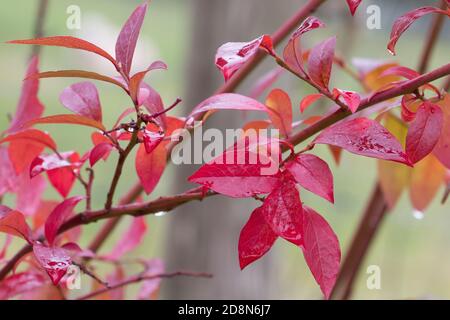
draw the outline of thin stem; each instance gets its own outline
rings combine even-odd
[[[44,24],[46,17],[48,9],[48,0],[40,0],[37,9],[36,20],[33,35],[34,33],[34,38],[39,38],[43,36],[43,32]],[[32,56],[38,55],[41,49],[41,46],[36,45],[32,47]]]
[[[188,272],[178,271],[178,272],[150,275],[146,276],[145,274],[141,274],[130,278],[122,282],[117,283],[113,285],[111,285],[107,288],[100,289],[98,290],[77,298],[76,300],[86,300],[105,293],[109,291],[124,287],[125,286],[137,283],[144,281],[163,278],[171,278],[181,276],[201,278],[212,278],[212,275],[207,273],[202,273]]]
[[[86,169],[88,172],[89,176],[88,181],[86,187],[86,211],[90,211],[91,210],[92,194],[92,187],[94,179],[94,171],[92,168],[88,168]]]

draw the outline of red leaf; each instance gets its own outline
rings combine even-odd
[[[143,80],[147,73],[153,70],[160,69],[166,70],[167,66],[164,62],[160,61],[155,61],[145,70],[137,73],[131,77],[129,86],[130,94],[134,101],[138,101],[138,98],[139,90],[141,87],[142,80]]]
[[[303,250],[305,259],[316,281],[319,285],[326,299],[328,299],[336,281],[339,269],[341,254],[338,238],[337,237],[325,219],[311,208],[305,206],[303,214],[303,225],[304,229]]]
[[[432,152],[433,149],[437,143],[441,135],[443,120],[443,112],[439,106],[428,102],[424,102],[417,111],[415,119],[411,122],[406,139],[406,151],[412,163],[416,163]]]
[[[313,143],[333,145],[344,149],[352,153],[369,157],[393,161],[411,165],[410,161],[407,156],[402,150],[402,146],[391,133],[376,121],[366,118],[357,118],[351,120],[340,122],[324,130],[314,141]]]
[[[261,206],[253,211],[249,219],[241,231],[240,234],[238,246],[240,268],[243,269],[248,265],[262,257],[267,252],[268,252],[277,238],[277,236],[266,222],[262,210]]]
[[[303,209],[298,190],[296,188],[295,180],[289,173],[285,172],[281,176],[277,185],[264,201],[261,211],[267,223],[277,235],[297,245],[301,245],[303,239],[302,232],[303,232],[302,223]]]
[[[192,111],[189,117],[190,119],[196,115],[204,113],[208,111],[215,110],[240,110],[257,111],[261,111],[268,112],[267,107],[263,104],[253,99],[239,94],[229,93],[222,94],[218,94],[208,98],[195,107]]]
[[[278,165],[272,174],[268,174],[265,170],[270,170],[274,160],[266,155],[268,154],[260,153],[256,150],[251,150],[252,146],[247,140],[236,143],[222,154],[203,166],[187,179],[188,181],[200,184],[217,192],[232,197],[250,197],[259,194],[270,193],[278,182]]]
[[[381,73],[380,78],[381,78],[392,75],[401,76],[408,79],[412,79],[420,76],[420,74],[416,71],[407,67],[395,65]]]
[[[66,219],[73,211],[75,207],[80,201],[85,198],[81,196],[76,196],[67,199],[62,202],[56,206],[50,214],[45,224],[45,235],[48,242],[50,246],[53,246],[55,240],[59,229]]]
[[[136,155],[135,164],[137,174],[145,192],[149,194],[154,190],[160,179],[163,173],[166,166],[167,156],[167,152],[165,147],[163,144],[159,144],[153,151],[152,153],[147,153],[144,145],[141,144]]]
[[[345,103],[352,113],[356,112],[360,104],[361,99],[359,94],[355,92],[351,91],[343,90],[335,88],[333,91],[333,95],[337,98],[341,97],[344,99]]]
[[[144,217],[138,217],[133,219],[131,224],[128,230],[124,233],[122,237],[116,244],[110,253],[106,255],[107,258],[114,260],[121,258],[126,253],[131,251],[141,244],[144,238],[147,231],[147,225]]]
[[[56,151],[56,144],[50,136],[50,135],[42,131],[35,129],[29,129],[10,135],[0,140],[0,144],[7,142],[17,141],[21,141],[25,140],[43,145],[55,151]]]
[[[327,163],[318,157],[310,154],[299,154],[296,158],[286,163],[285,167],[293,176],[298,183],[304,188],[316,194],[333,203],[334,203],[333,184],[333,175]]]
[[[215,58],[215,64],[222,72],[226,81],[228,81],[235,72],[239,70],[241,66],[257,53],[259,48],[265,49],[270,54],[273,50],[272,38],[268,35],[263,35],[249,42],[228,42],[218,48]]]
[[[147,92],[145,99],[141,102],[151,115],[154,114],[162,112],[164,109],[164,105],[161,97],[158,92],[157,92],[151,87],[144,82],[142,82],[141,85],[141,89],[145,89]],[[166,126],[167,117],[165,113],[163,113],[163,114],[157,117],[156,119],[163,128],[167,127]]]
[[[6,300],[14,297],[21,294],[29,292],[36,289],[40,288],[44,285],[47,280],[45,276],[41,273],[33,272],[20,272],[12,275],[6,278],[1,282],[0,287],[0,300]]]
[[[273,89],[269,94],[266,100],[266,105],[270,110],[269,115],[272,122],[275,127],[280,130],[283,136],[287,137],[292,131],[292,104],[289,95],[281,89]]]
[[[315,29],[325,27],[325,24],[316,17],[311,16],[306,18],[289,39],[288,43],[284,49],[283,53],[283,57],[286,63],[295,71],[301,74],[306,75],[303,65],[304,59],[300,44],[301,36],[305,33]]]
[[[11,141],[8,148],[9,157],[14,167],[16,173],[19,174],[28,169],[30,165],[35,158],[41,154],[45,147],[44,145],[35,142],[31,140],[17,140],[15,141]]]
[[[107,53],[107,52],[93,44],[87,41],[69,36],[53,36],[55,37],[37,38],[38,39],[18,40],[10,41],[7,43],[16,44],[41,45],[46,46],[54,46],[78,49],[95,53],[109,60],[116,66],[116,62],[114,58]]]
[[[136,8],[127,21],[123,27],[121,31],[117,40],[115,49],[116,53],[116,59],[119,66],[122,71],[127,75],[131,74],[130,73],[133,57],[135,51],[136,45],[143,22],[147,11],[148,5],[149,4],[145,3]]]
[[[443,101],[441,105],[444,113],[443,122],[442,132],[439,140],[433,152],[440,162],[448,168],[446,169],[450,169],[450,95],[446,94]]]
[[[265,74],[257,81],[249,92],[249,97],[253,98],[254,99],[258,99],[263,93],[263,92],[269,88],[277,81],[284,71],[284,69],[280,67],[276,67]]]
[[[102,159],[106,160],[109,155],[111,151],[114,147],[113,146],[110,142],[103,142],[98,144],[92,148],[89,154],[89,162],[91,167],[92,167],[101,159]]]
[[[0,232],[9,234],[20,237],[24,239],[29,242],[31,242],[31,231],[25,220],[24,216],[21,212],[13,210],[5,206],[0,205]]]
[[[43,268],[47,273],[52,281],[54,285],[58,285],[61,279],[63,278],[72,262],[71,257],[65,249],[61,248],[50,248],[36,242],[33,246],[33,251],[37,261]]]
[[[120,87],[126,91],[127,89],[125,85],[119,81],[113,78],[93,72],[81,70],[61,70],[57,71],[51,71],[33,74],[26,79],[56,78],[60,78],[64,77],[71,78],[84,78],[88,79],[97,80],[110,83],[116,85]]]
[[[152,299],[156,299],[156,295],[159,289],[161,281],[161,278],[157,277],[156,278],[148,280],[143,281],[142,285],[139,291],[138,299],[143,300]],[[146,277],[160,275],[158,274],[163,274],[165,269],[163,261],[159,259],[153,259],[145,262],[146,268],[145,275]]]
[[[4,147],[0,146],[0,196],[15,189],[16,181],[17,180],[15,171],[11,162],[8,154],[8,150]]]
[[[309,75],[312,81],[323,88],[328,89],[329,82],[333,63],[335,47],[336,43],[336,37],[332,37],[317,45],[311,50],[308,61],[308,67]]]
[[[30,177],[32,178],[41,173],[50,170],[71,166],[73,164],[66,159],[70,158],[75,152],[67,152],[59,155],[63,158],[61,158],[56,154],[39,156],[34,159],[30,166]]]
[[[300,112],[302,113],[312,104],[320,98],[322,97],[322,94],[310,94],[303,98],[300,104]]]
[[[12,120],[8,130],[9,133],[14,133],[23,129],[23,125],[30,120],[40,117],[44,111],[44,107],[38,98],[39,83],[38,79],[29,79],[24,81],[22,87],[19,102],[17,106],[15,115]],[[37,57],[31,58],[31,60],[26,73],[26,78],[38,72],[38,65],[39,61]]]
[[[55,115],[41,118],[30,121],[27,125],[42,124],[76,124],[84,126],[92,127],[98,129],[102,131],[106,131],[106,130],[102,123],[99,122],[90,118],[78,115],[66,114],[61,115]]]
[[[352,15],[354,15],[358,7],[362,1],[363,0],[346,0],[349,8]]]
[[[61,93],[60,98],[60,102],[68,109],[74,112],[79,115],[89,118],[102,123],[102,113],[101,106],[97,89],[95,85],[90,82],[80,82],[72,85],[68,87]]]
[[[47,175],[52,185],[58,192],[63,198],[66,198],[73,186],[76,178],[74,171],[78,169],[81,165],[79,156],[76,152],[71,154],[63,154],[63,157],[67,156],[66,160],[68,160],[72,165],[69,167],[62,167],[53,169],[47,171]]]
[[[164,137],[164,134],[157,132],[153,132],[146,129],[143,133],[143,142],[147,153],[151,153],[162,141]]]
[[[16,209],[28,216],[36,214],[41,202],[41,198],[45,190],[47,184],[43,177],[36,177],[31,180],[28,173],[23,173],[19,178],[16,193]]]
[[[438,8],[427,6],[428,7],[423,7],[412,10],[403,15],[396,19],[393,26],[391,31],[390,40],[387,48],[392,55],[396,55],[395,48],[396,44],[401,35],[407,30],[414,21],[420,18],[425,15],[432,13],[436,13],[445,14],[449,15],[449,10],[445,11]]]

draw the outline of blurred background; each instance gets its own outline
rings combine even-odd
[[[177,279],[163,280],[160,298],[311,299],[321,298],[320,290],[309,271],[299,249],[280,240],[266,256],[243,271],[238,270],[237,243],[240,230],[257,203],[253,201],[217,197],[188,205],[166,215],[148,217],[149,231],[143,244],[130,257],[162,257],[168,271],[187,270],[211,272],[215,276],[212,280],[194,279]],[[227,41],[248,41],[264,33],[271,33],[307,1],[301,0],[227,0],[152,0],[135,55],[134,70],[143,69],[153,60],[162,59],[169,65],[168,72],[152,72],[147,81],[161,94],[167,106],[180,96],[184,101],[173,114],[184,116],[199,102],[211,95],[224,80],[214,64],[215,50]],[[352,297],[358,299],[425,298],[429,297],[450,299],[450,205],[440,206],[441,191],[423,216],[414,216],[407,193],[385,219],[363,264]],[[393,20],[408,10],[424,5],[438,5],[438,1],[388,0],[364,0],[355,17],[351,17],[343,0],[326,2],[315,14],[329,26],[310,33],[302,39],[303,47],[309,47],[332,35],[337,35],[337,52],[349,62],[354,58],[393,60],[386,49]],[[376,160],[344,153],[341,164],[336,166],[327,148],[318,146],[316,150],[331,166],[335,179],[335,206],[307,192],[302,193],[303,201],[324,215],[338,235],[344,257],[376,177]],[[49,0],[43,35],[70,35],[87,39],[113,54],[116,39],[122,25],[140,1],[128,0]],[[3,44],[6,40],[31,38],[39,0],[16,0],[2,5],[0,12],[0,131],[7,127],[9,114],[14,113],[30,51],[29,47]],[[92,54],[59,48],[42,48],[40,70],[91,69],[104,74],[114,74],[108,63]],[[431,18],[425,17],[414,24],[398,43],[396,61],[411,68],[416,68]],[[83,153],[91,147],[90,129],[76,126],[49,126],[45,128],[52,134],[60,146]],[[106,126],[112,126],[119,114],[131,104],[123,93],[109,85],[97,82]],[[61,91],[77,79],[46,79],[41,81],[40,97],[46,107],[46,115],[66,112],[58,100]],[[169,166],[156,191],[146,199],[181,191],[190,185],[184,181],[196,168]],[[101,208],[116,160],[97,164],[93,208]],[[296,120],[300,119],[298,105],[302,97],[312,92],[309,87],[285,73],[275,85],[287,91],[293,102]],[[256,115],[233,112],[223,112],[212,117],[208,125],[221,128],[237,128]],[[447,20],[430,63],[430,69],[448,62],[450,54],[450,25]],[[238,89],[239,93],[247,94],[255,81],[275,65],[267,58]],[[367,8],[371,3],[381,7],[381,30],[369,30],[366,26]],[[381,290],[368,290],[366,268],[375,264],[381,268]],[[116,194],[124,193],[137,179],[131,157]],[[67,8],[74,5],[81,9],[81,28],[73,30],[66,28]],[[362,89],[351,79],[335,67],[332,79],[339,87],[357,91]],[[87,245],[101,224],[93,224],[84,229],[81,245]],[[115,242],[127,226],[125,219],[103,249],[105,253]],[[127,298],[135,297],[136,286],[127,288]],[[51,199],[60,197],[50,190],[45,198]],[[75,187],[71,194],[82,194],[82,188]]]

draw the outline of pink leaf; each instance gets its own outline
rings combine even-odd
[[[363,0],[346,0],[349,8],[352,15],[355,15],[355,13],[358,7],[362,1]]]
[[[324,95],[320,94],[310,94],[303,98],[300,104],[300,110],[302,114],[311,104],[312,104]]]
[[[44,110],[44,107],[38,98],[39,83],[39,79],[28,79],[23,82],[20,96],[18,106],[17,104],[16,112],[12,120],[8,130],[9,133],[14,133],[23,129],[23,125],[32,119],[39,118],[42,114]],[[39,62],[38,57],[31,58],[31,60],[26,73],[26,78],[39,72],[38,67]]]
[[[167,65],[162,61],[155,61],[145,70],[137,73],[131,77],[129,86],[130,94],[134,101],[138,101],[139,99],[139,105],[141,105],[145,99],[141,99],[141,97],[140,96],[138,100],[139,90],[141,87],[142,80],[143,80],[147,73],[153,70],[160,69],[166,70],[167,69]],[[144,90],[146,89],[142,89],[140,90]]]
[[[324,130],[314,141],[314,143],[332,145],[343,148],[348,151],[359,155],[398,162],[411,165],[410,161],[407,156],[403,151],[400,142],[386,129],[376,121],[366,118],[358,118],[340,122]]]
[[[24,239],[29,242],[31,242],[31,231],[25,220],[24,216],[21,212],[13,210],[5,206],[0,205],[0,232],[9,234],[20,237]]]
[[[60,101],[65,107],[79,115],[95,120],[102,123],[102,115],[101,106],[97,89],[95,85],[90,82],[81,82],[72,85],[68,87],[61,93],[60,97]]]
[[[304,229],[303,250],[305,259],[316,281],[319,285],[326,299],[328,299],[336,281],[339,269],[341,254],[338,238],[337,237],[325,219],[311,208],[305,206],[303,214],[303,225]]]
[[[444,113],[442,130],[440,138],[433,151],[434,155],[438,158],[441,163],[449,169],[450,169],[450,96],[448,93],[444,98],[444,103],[446,103],[442,105],[442,110]],[[1,183],[0,188],[1,190]],[[1,172],[1,166],[0,169]],[[1,176],[0,179],[1,181]]]
[[[438,8],[427,6],[429,7],[423,7],[412,10],[403,15],[396,19],[391,31],[390,40],[388,45],[388,49],[391,54],[394,55],[396,54],[395,49],[396,44],[401,35],[407,30],[414,21],[420,18],[425,15],[432,13],[436,13],[445,14],[449,15],[449,10],[445,11]]]
[[[162,141],[164,137],[163,133],[148,131],[150,130],[144,130],[143,135],[143,142],[147,153],[151,153]]]
[[[138,299],[142,300],[155,299],[161,283],[161,278],[157,278],[152,279],[143,281],[142,285],[139,291]],[[156,276],[164,273],[165,268],[162,260],[158,259],[153,259],[146,262],[146,267],[145,276],[147,277]]]
[[[225,44],[218,48],[215,58],[215,64],[222,72],[226,81],[228,81],[235,72],[239,70],[241,66],[257,53],[259,48],[262,48],[271,53],[273,49],[272,40],[269,35],[264,35],[249,42],[230,42]]]
[[[283,57],[286,63],[295,71],[303,75],[306,75],[303,65],[303,55],[300,44],[301,36],[305,33],[315,29],[325,27],[325,24],[316,17],[311,16],[306,18],[289,39],[288,43],[284,49],[283,53]]]
[[[10,135],[0,140],[0,144],[7,142],[26,140],[45,146],[55,151],[56,149],[56,144],[50,136],[50,135],[42,131],[35,129],[28,129],[14,134],[10,134]]]
[[[44,178],[40,176],[30,179],[28,173],[24,173],[19,177],[16,192],[16,209],[24,213],[25,215],[30,216],[36,214],[41,202],[41,198],[45,190],[47,184]]]
[[[40,288],[48,281],[45,276],[41,273],[35,272],[20,272],[12,275],[6,278],[1,282],[0,287],[0,300],[6,300],[14,297],[21,294],[30,292],[31,291]]]
[[[80,201],[85,198],[81,196],[76,196],[67,199],[62,202],[54,208],[54,209],[50,214],[45,224],[45,235],[48,242],[51,247],[54,243],[59,229],[66,219],[73,211],[75,207]]]
[[[283,136],[287,137],[292,131],[292,104],[289,95],[281,89],[273,89],[269,94],[266,100],[266,105],[270,111],[269,116],[275,128],[279,129],[283,135]]]
[[[428,102],[424,102],[417,111],[415,119],[411,122],[406,139],[406,151],[412,163],[416,163],[432,152],[440,137],[443,123],[443,112],[439,106]]]
[[[268,153],[264,154],[252,149],[252,145],[247,141],[240,141],[228,149],[222,154],[203,166],[191,176],[188,179],[188,181],[200,184],[217,192],[232,197],[250,197],[259,194],[270,193],[278,182],[278,165],[273,169],[274,159],[267,157]]]
[[[270,249],[277,238],[277,236],[271,228],[266,222],[260,206],[254,210],[246,224],[242,229],[240,233],[238,248],[239,256],[239,261],[241,270],[251,263],[265,255]]]
[[[33,251],[37,261],[41,266],[47,273],[52,281],[54,285],[58,285],[61,279],[63,278],[72,262],[71,257],[65,249],[61,248],[50,248],[36,242],[33,246]]]
[[[313,82],[325,89],[328,89],[330,79],[334,56],[335,47],[336,43],[336,37],[332,37],[317,45],[311,50],[308,61],[308,67],[309,75]]]
[[[147,231],[147,225],[144,217],[138,217],[134,218],[129,228],[123,235],[121,239],[116,244],[113,249],[106,257],[113,260],[121,258],[126,253],[131,251],[139,245],[143,240]]]
[[[158,183],[164,171],[166,166],[167,156],[167,152],[164,144],[160,144],[154,149],[152,153],[147,153],[144,145],[141,144],[136,155],[135,164],[137,174],[139,178],[140,182],[143,187],[145,192],[149,194],[154,190]]]
[[[345,103],[352,113],[356,112],[360,104],[361,99],[359,94],[355,92],[351,91],[343,90],[335,88],[333,91],[333,95],[337,98],[341,97],[344,99]]]
[[[191,118],[197,115],[208,111],[215,110],[238,110],[259,111],[268,112],[267,107],[263,104],[253,99],[239,94],[229,93],[225,93],[212,96],[202,102],[193,109],[189,117]]]
[[[316,194],[333,203],[334,203],[333,184],[333,178],[332,173],[327,163],[315,155],[309,154],[299,154],[296,158],[286,163],[285,167],[293,176],[298,183],[304,188]]]
[[[111,143],[107,142],[103,142],[98,144],[92,148],[89,154],[89,162],[91,167],[93,167],[99,160],[103,158],[105,160],[109,155],[111,151],[114,147]]]
[[[115,49],[116,53],[116,59],[119,66],[122,71],[127,75],[131,74],[130,73],[133,57],[135,51],[136,45],[143,22],[147,11],[148,5],[149,4],[145,3],[136,8],[123,27],[121,31],[117,40]]]
[[[155,91],[152,87],[148,85],[144,82],[141,83],[141,88],[145,89],[147,92],[147,94],[145,98],[142,102],[142,103],[147,110],[151,115],[154,114],[162,112],[164,109],[164,105],[161,97],[158,92]],[[165,128],[166,126],[167,117],[165,113],[164,113],[156,118],[156,121],[157,119],[159,125]]]
[[[416,71],[412,69],[402,66],[396,66],[396,65],[384,71],[379,77],[381,77],[380,78],[388,76],[393,75],[401,76],[408,79],[412,79],[420,76],[420,74]]]
[[[2,196],[6,193],[14,190],[15,188],[17,179],[15,170],[8,154],[8,150],[4,147],[0,145],[0,196]]]
[[[267,223],[277,235],[297,245],[301,244],[303,239],[302,232],[303,232],[302,223],[303,209],[298,190],[297,190],[294,178],[287,172],[282,174],[277,185],[264,201],[261,211]]]

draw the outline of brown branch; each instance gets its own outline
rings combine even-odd
[[[153,275],[148,276],[141,274],[130,278],[122,282],[117,283],[113,285],[110,285],[106,288],[100,289],[77,298],[76,300],[86,300],[107,292],[113,290],[129,285],[149,280],[165,278],[171,278],[181,276],[201,278],[212,278],[212,275],[207,273],[203,273],[187,272],[179,271],[177,272],[169,273]]]

